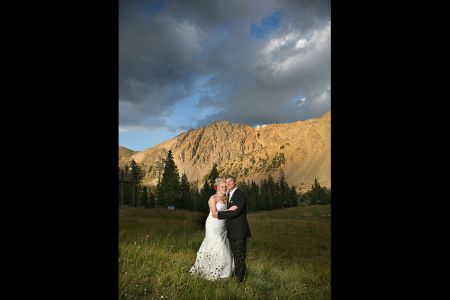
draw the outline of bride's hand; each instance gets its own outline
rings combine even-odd
[[[234,205],[227,210],[229,210],[233,211],[237,210],[238,207],[235,205]]]

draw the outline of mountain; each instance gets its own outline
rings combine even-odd
[[[131,150],[122,146],[119,146],[119,159],[128,157],[136,153],[136,151]]]
[[[160,144],[142,151],[133,151],[123,147],[119,147],[119,166],[123,168],[133,159],[145,170],[144,184],[156,184],[158,176],[162,172],[163,162],[170,148],[180,175],[186,173],[188,180],[202,186],[214,163],[218,164],[218,171],[221,176],[228,174],[236,176],[240,180],[254,180],[258,183],[270,174],[276,181],[282,169],[289,185],[294,185],[301,189],[309,188],[314,181],[315,175],[321,185],[331,187],[331,163],[331,113],[329,112],[318,118],[283,124],[274,124],[252,127],[247,125],[220,121],[201,128],[192,129]]]

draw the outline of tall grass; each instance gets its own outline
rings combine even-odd
[[[119,253],[119,293],[121,299],[290,299],[294,298],[305,299],[330,299],[330,206],[309,206],[249,214],[248,218],[253,236],[248,242],[248,252],[247,256],[248,274],[243,284],[231,279],[224,279],[214,282],[190,275],[188,271],[195,261],[197,251],[204,237],[204,229],[205,213],[177,210],[124,208],[120,210]]]

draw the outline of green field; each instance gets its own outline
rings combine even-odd
[[[119,294],[121,299],[291,299],[330,299],[330,205],[291,208],[266,212],[250,213],[248,217],[253,238],[249,239],[247,259],[248,271],[246,281],[240,284],[231,279],[212,282],[190,275],[188,271],[195,261],[197,251],[204,237],[204,224],[207,214],[181,210],[126,208],[120,209],[119,252]]]

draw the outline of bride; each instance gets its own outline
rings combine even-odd
[[[215,280],[221,278],[229,278],[233,274],[234,266],[230,245],[227,236],[226,220],[222,220],[212,217],[212,212],[222,211],[227,210],[226,190],[225,179],[217,178],[214,186],[217,192],[209,199],[208,204],[210,208],[210,212],[205,223],[205,237],[198,251],[195,263],[191,268],[189,272],[192,274],[197,274],[209,280]],[[236,210],[238,206],[232,206],[229,210]]]

